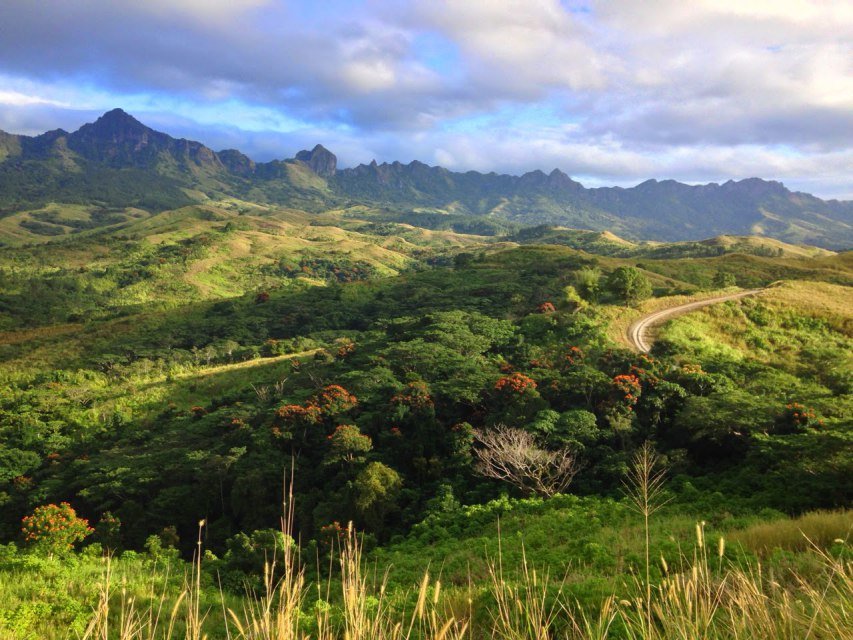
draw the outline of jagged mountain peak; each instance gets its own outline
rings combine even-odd
[[[114,142],[130,138],[138,139],[144,136],[152,134],[165,139],[170,137],[168,135],[159,133],[148,127],[122,109],[113,109],[103,114],[92,123],[85,124],[71,135],[78,140],[91,140],[110,141]]]
[[[228,195],[256,197],[277,203],[316,210],[349,202],[412,210],[418,208],[500,218],[523,224],[555,224],[601,230],[610,229],[633,239],[680,240],[723,234],[755,233],[834,248],[850,248],[853,236],[853,202],[824,201],[808,194],[792,193],[782,183],[755,178],[702,185],[652,179],[630,188],[606,187],[587,189],[559,169],[531,171],[520,176],[472,171],[458,172],[420,162],[376,162],[338,171],[336,156],[321,144],[297,153],[295,159],[256,163],[235,148],[215,153],[201,143],[172,137],[148,127],[122,109],[113,109],[73,133],[57,130],[34,137],[0,134],[0,184],[12,185],[0,193],[0,204],[53,201],[67,196],[72,200],[152,207],[187,203],[201,192],[212,198]],[[19,170],[21,162],[29,162],[23,175]]]
[[[296,160],[303,162],[309,166],[317,175],[328,178],[334,176],[337,169],[337,158],[333,153],[318,143],[311,151],[305,150],[300,151],[295,155]]]

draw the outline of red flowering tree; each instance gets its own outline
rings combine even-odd
[[[539,313],[549,314],[550,313],[555,313],[556,309],[554,304],[548,301],[547,301],[539,305],[538,309]]]
[[[327,385],[318,395],[315,402],[322,412],[328,415],[334,415],[348,411],[352,409],[357,405],[358,401],[356,397],[340,385]]]
[[[583,364],[585,357],[585,353],[580,347],[574,346],[568,347],[563,355],[561,364],[563,369],[569,369]]]
[[[322,412],[319,407],[310,403],[305,405],[284,405],[277,410],[276,414],[282,423],[291,424],[297,423],[316,424],[320,421]]]
[[[774,426],[774,432],[780,434],[786,434],[801,433],[810,428],[817,428],[823,426],[823,421],[817,417],[815,411],[799,403],[788,403],[785,408],[777,417]]]
[[[396,405],[403,405],[412,409],[420,409],[431,408],[434,404],[427,383],[422,381],[414,381],[408,383],[405,388],[391,398],[391,402]]]
[[[632,412],[634,407],[637,403],[642,392],[642,387],[640,379],[635,374],[621,374],[612,378],[610,385],[610,403],[616,410],[624,410],[628,412]]]
[[[309,427],[319,424],[322,418],[322,413],[319,407],[312,403],[304,405],[298,405],[294,404],[284,405],[276,411],[277,420],[272,429],[272,434],[278,438],[291,438],[295,432],[301,429],[304,434]]]
[[[337,347],[337,358],[343,359],[354,352],[356,348],[356,343],[348,338],[344,337],[336,340],[335,343]]]
[[[537,385],[533,379],[519,372],[515,372],[507,376],[501,377],[495,385],[495,390],[501,393],[509,395],[522,395],[527,392],[535,390]]]
[[[34,550],[46,554],[50,557],[65,554],[72,550],[75,543],[81,541],[94,531],[89,526],[87,520],[78,517],[75,511],[67,502],[63,502],[58,505],[50,504],[37,507],[32,514],[23,518],[22,523],[22,533],[25,540]]]
[[[547,403],[542,398],[537,388],[537,382],[530,377],[519,372],[514,372],[498,379],[494,386],[494,400],[490,405],[490,416],[486,421],[492,423],[524,424],[530,421],[537,412],[547,407]]]

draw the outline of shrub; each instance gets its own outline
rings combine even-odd
[[[65,554],[72,550],[75,543],[81,541],[94,531],[88,525],[88,521],[78,517],[74,509],[67,502],[63,502],[58,505],[50,504],[37,507],[31,515],[23,518],[22,523],[22,532],[25,540],[34,550],[44,553],[49,556]]]
[[[809,428],[816,428],[823,425],[823,421],[818,418],[814,410],[798,403],[791,403],[786,405],[785,409],[778,415],[774,423],[773,432],[779,434],[790,434],[803,432]]]

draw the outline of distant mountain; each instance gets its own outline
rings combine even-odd
[[[235,197],[313,211],[362,203],[399,212],[411,220],[419,215],[483,216],[527,225],[546,224],[613,232],[630,239],[681,241],[725,234],[760,235],[835,249],[853,248],[853,202],[825,201],[805,193],[791,192],[780,183],[753,178],[734,182],[693,186],[670,180],[650,180],[632,188],[587,188],[557,169],[548,174],[536,170],[520,176],[451,171],[419,162],[370,164],[339,170],[335,155],[321,145],[298,152],[294,158],[257,163],[235,149],[216,152],[198,142],[175,138],[150,128],[118,108],[71,133],[58,129],[32,138],[0,132],[0,216],[39,207],[50,201],[162,211],[209,198]]]
[[[791,192],[780,183],[753,178],[740,181],[694,186],[668,180],[659,182],[652,179],[632,188],[611,187],[587,189],[557,169],[548,174],[538,170],[517,176],[472,172],[456,173],[415,161],[407,165],[398,163],[362,165],[338,172],[330,184],[339,195],[371,202],[436,211],[490,215],[525,224],[555,224],[582,229],[611,230],[627,238],[670,241],[695,240],[723,234],[746,235],[764,235],[787,241],[838,249],[853,248],[853,202],[825,201],[808,194]]]

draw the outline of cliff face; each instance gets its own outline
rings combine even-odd
[[[295,159],[305,163],[319,176],[327,178],[334,176],[337,169],[337,160],[336,156],[318,143],[311,151],[303,150],[296,154]]]

